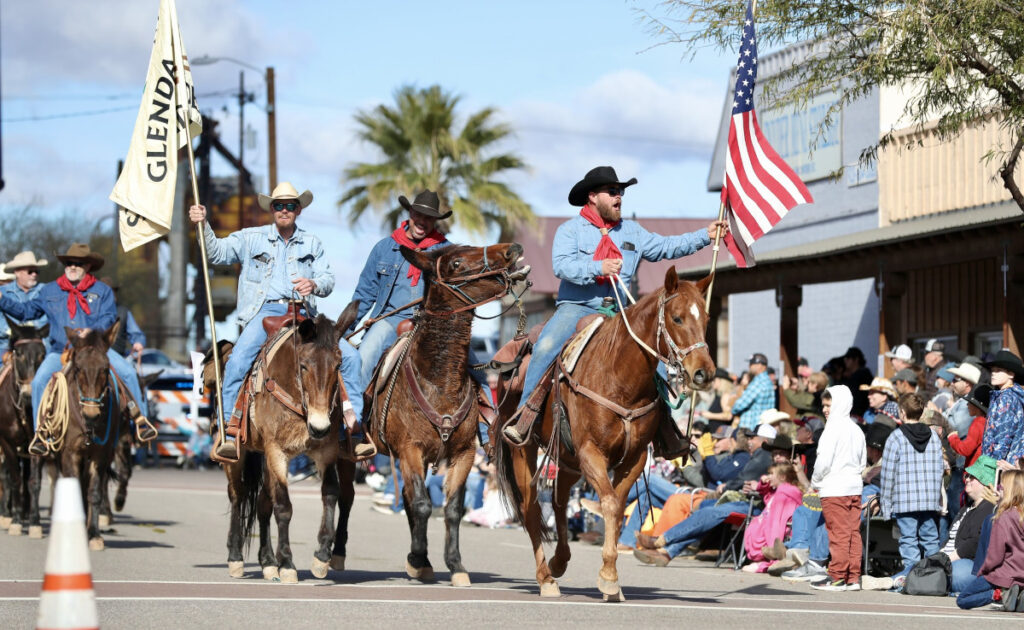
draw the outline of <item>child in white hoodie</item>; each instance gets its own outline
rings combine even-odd
[[[860,590],[862,547],[860,532],[860,508],[863,483],[861,475],[866,465],[866,446],[864,433],[850,417],[853,401],[852,393],[847,386],[839,385],[828,388],[821,397],[826,423],[817,448],[817,456],[811,481],[821,498],[823,515],[828,535],[831,560],[828,567],[828,580],[812,585],[815,589],[835,591]]]

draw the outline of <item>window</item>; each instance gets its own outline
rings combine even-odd
[[[990,360],[999,350],[1003,348],[1003,336],[1001,331],[996,332],[985,332],[974,334],[973,354],[984,361]]]

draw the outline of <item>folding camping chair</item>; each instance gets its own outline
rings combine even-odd
[[[752,517],[753,507],[758,495],[752,495],[749,499],[746,513],[740,512],[732,512],[726,517],[722,531],[719,556],[715,564],[716,569],[727,561],[732,562],[734,570],[739,570],[746,559],[746,551],[743,542],[743,534]],[[727,545],[723,544],[730,531],[734,532]],[[739,549],[737,552],[737,541]]]

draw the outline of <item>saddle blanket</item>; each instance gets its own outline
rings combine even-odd
[[[583,329],[578,332],[568,341],[561,354],[562,362],[567,372],[572,373],[582,352],[594,334],[604,321],[606,317],[595,317],[592,321],[587,324]]]

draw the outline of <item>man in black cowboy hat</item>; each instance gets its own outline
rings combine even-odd
[[[513,443],[522,445],[547,393],[543,388],[530,398],[563,345],[574,334],[576,324],[583,316],[598,312],[604,300],[619,291],[610,277],[618,275],[627,288],[641,258],[651,261],[680,258],[692,254],[711,243],[717,233],[725,235],[729,225],[723,221],[713,221],[704,229],[692,233],[667,237],[648,232],[638,222],[622,219],[622,201],[626,188],[637,183],[636,177],[622,182],[611,166],[599,166],[589,171],[569,192],[568,201],[573,207],[582,207],[579,215],[562,224],[557,230],[552,247],[553,271],[561,279],[555,312],[545,325],[535,346],[525,377],[517,422],[504,427],[504,435]],[[620,294],[620,301],[628,299]]]
[[[49,323],[49,332],[47,354],[37,370],[32,384],[33,422],[38,426],[38,413],[44,390],[52,375],[61,369],[61,354],[68,342],[65,329],[74,330],[80,337],[92,330],[105,331],[116,322],[116,309],[112,290],[92,274],[103,266],[104,258],[98,252],[92,252],[87,244],[73,243],[64,254],[57,254],[57,258],[65,267],[64,273],[57,280],[44,285],[37,296],[26,302],[19,302],[5,295],[0,296],[0,311],[22,320],[36,318],[45,315]],[[157,436],[156,432],[139,408],[144,402],[135,373],[129,362],[112,350],[108,350],[107,354],[111,367],[126,387],[132,398],[128,403],[129,413],[134,416],[139,441],[147,441]],[[49,452],[51,445],[40,439],[33,439],[29,447],[31,453],[42,456]]]
[[[993,359],[984,365],[991,370],[992,392],[982,446],[982,455],[987,455],[999,460],[1005,460],[1013,464],[1024,455],[1024,389],[1021,384],[1024,380],[1024,366],[1020,357],[1008,350],[1000,350]]]

